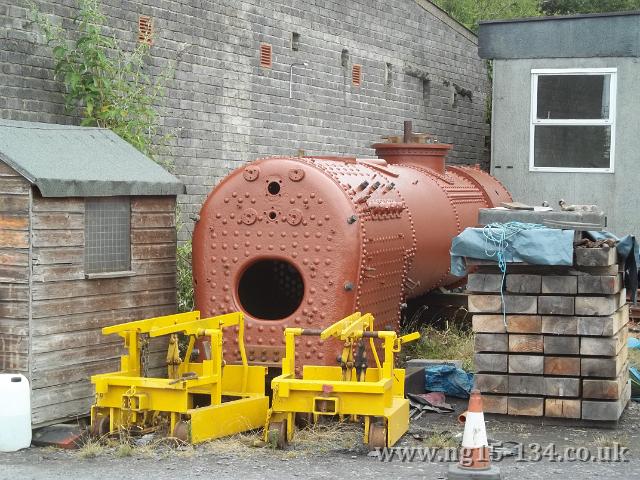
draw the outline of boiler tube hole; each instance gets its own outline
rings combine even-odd
[[[267,187],[268,193],[272,195],[276,195],[280,192],[280,188],[281,188],[279,183],[275,181],[269,182],[269,183]]]

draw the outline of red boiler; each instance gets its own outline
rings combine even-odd
[[[445,166],[445,157],[452,146],[438,143],[383,143],[374,145],[378,159],[362,159],[347,157],[281,157],[260,159],[230,173],[209,195],[202,208],[193,234],[193,269],[196,306],[204,315],[211,316],[239,310],[245,313],[246,325],[245,342],[250,363],[278,367],[284,354],[283,329],[288,326],[321,329],[356,311],[373,313],[378,328],[398,329],[401,311],[406,300],[460,280],[449,275],[451,239],[466,227],[476,225],[479,208],[493,207],[511,199],[509,193],[495,178],[475,167]],[[301,337],[298,348],[300,363],[335,365],[340,344],[319,344],[316,337]],[[240,358],[231,335],[226,338],[227,361],[234,362]]]

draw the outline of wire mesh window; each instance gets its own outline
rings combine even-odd
[[[107,197],[85,199],[85,273],[97,273],[126,271],[130,270],[130,201],[128,197]]]

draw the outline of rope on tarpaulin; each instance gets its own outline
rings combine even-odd
[[[523,231],[542,229],[548,228],[543,225],[533,223],[513,222],[507,222],[505,223],[490,223],[483,228],[483,233],[485,240],[485,253],[489,258],[496,257],[499,268],[502,274],[501,287],[500,291],[503,320],[506,329],[507,326],[506,317],[506,309],[504,295],[507,260],[505,254],[511,243],[514,238]]]

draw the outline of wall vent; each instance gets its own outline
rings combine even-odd
[[[359,64],[354,64],[352,67],[352,84],[355,86],[360,86],[362,81],[362,66]]]
[[[298,51],[300,47],[300,34],[297,32],[292,32],[291,41],[291,49],[294,51]]]
[[[341,64],[344,68],[348,67],[349,61],[349,53],[348,49],[343,49],[341,53]]]
[[[393,67],[391,63],[385,63],[385,85],[390,87],[393,83]]]
[[[272,47],[270,44],[262,43],[260,46],[260,66],[266,68],[272,68]]]
[[[144,43],[148,45],[152,45],[153,28],[153,24],[151,16],[141,15],[138,22],[138,40],[140,43]]]

